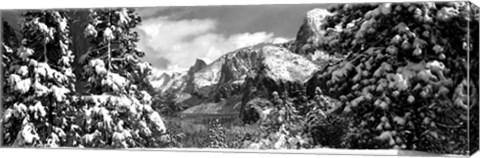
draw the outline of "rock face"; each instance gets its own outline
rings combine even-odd
[[[330,30],[331,32],[331,28],[326,28],[327,17],[334,15],[334,14],[325,9],[316,8],[307,12],[306,16],[303,23],[300,28],[298,32],[295,40],[287,43],[283,44],[284,47],[288,48],[293,52],[300,55],[304,56],[313,62],[321,67],[325,67],[329,64],[336,63],[339,61],[343,60],[343,56],[337,56],[329,54],[329,52],[324,50],[321,44],[327,38],[325,38]],[[335,31],[339,31],[340,29],[336,27]]]
[[[317,66],[304,57],[293,53],[287,49],[276,45],[268,44],[262,44],[245,48],[230,53],[222,57],[198,72],[194,76],[195,92],[202,96],[211,96],[213,90],[218,90],[218,88],[228,85],[234,86],[243,84],[248,75],[261,75],[275,82],[303,82],[308,79],[313,72],[317,69]]]
[[[295,42],[294,52],[304,55],[311,51],[312,47],[317,41],[320,38],[324,35],[325,31],[322,27],[326,18],[327,17],[332,15],[333,14],[324,9],[317,8],[312,10],[308,12],[307,13],[303,23],[298,32],[297,35]]]
[[[166,88],[166,85],[171,81],[172,77],[168,74],[166,73],[162,73],[162,74],[158,76],[154,76],[150,77],[150,79],[151,83],[154,88],[160,90],[158,91],[163,92],[169,88]]]
[[[155,74],[151,76],[150,75],[150,80],[153,87],[153,88],[157,89],[157,92],[162,93],[171,92],[178,93],[187,92],[191,92],[192,86],[193,75],[197,72],[205,67],[206,67],[206,63],[202,60],[201,59],[197,59],[195,63],[188,71],[180,72],[169,72],[171,73],[164,72],[159,75],[160,74]]]
[[[242,106],[255,97],[266,98],[268,99],[273,91],[277,91],[281,94],[292,91],[301,89],[306,81],[310,79],[313,74],[332,60],[339,60],[316,50],[313,46],[318,39],[322,37],[325,31],[322,28],[322,24],[331,13],[324,9],[314,9],[307,13],[303,24],[297,34],[296,40],[284,43],[274,44],[264,43],[239,49],[232,52],[228,53],[207,65],[200,58],[188,71],[176,76],[168,75],[163,75],[153,80],[161,92],[172,91],[182,98],[179,102],[180,106],[191,107],[183,112],[185,113],[239,113]]]
[[[188,70],[188,74],[193,74],[206,67],[208,65],[205,63],[206,62],[200,59],[197,59],[194,65]]]
[[[165,74],[153,79],[159,89],[163,92],[170,90],[175,91],[178,95],[183,97],[181,103],[183,107],[192,107],[184,111],[184,113],[210,113],[215,114],[238,113],[243,103],[253,98],[251,90],[255,91],[255,93],[267,97],[274,91],[285,91],[294,86],[298,87],[308,80],[311,76],[319,67],[303,56],[293,53],[288,49],[280,45],[266,43],[243,48],[229,53],[221,57],[207,65],[202,60],[198,60],[188,71],[182,74],[172,75]]]

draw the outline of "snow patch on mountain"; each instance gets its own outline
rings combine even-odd
[[[182,82],[184,77],[187,73],[187,69],[183,69],[178,67],[170,67],[170,68],[166,70],[152,69],[152,73],[149,77],[150,82],[153,88],[159,90],[160,92],[164,92],[169,89],[181,87],[183,84]]]
[[[325,31],[326,30],[322,29],[322,25],[326,23],[325,22],[326,18],[333,15],[334,14],[325,9],[316,8],[307,12],[304,22],[300,28],[297,34],[295,41],[295,46],[296,44],[294,51],[295,52],[299,54],[307,54],[306,50],[305,45],[313,44],[318,42],[317,40],[321,39],[325,32]]]
[[[270,46],[265,46],[262,50],[264,53],[264,57],[263,62],[266,67],[266,76],[267,76],[275,80],[284,80],[292,82],[304,82],[309,79],[310,76],[316,71],[318,66],[311,62],[309,60],[302,56],[289,52],[286,48]]]

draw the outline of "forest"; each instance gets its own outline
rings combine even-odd
[[[419,2],[415,3],[375,3],[337,4],[325,9],[316,9],[308,12],[295,40],[280,44],[265,43],[240,49],[229,53],[210,64],[195,64],[182,79],[175,80],[182,88],[155,89],[152,85],[152,64],[142,60],[146,54],[136,46],[140,38],[134,28],[141,24],[142,19],[133,8],[112,8],[68,10],[25,10],[21,16],[21,27],[16,29],[2,19],[2,74],[1,145],[11,147],[140,148],[221,148],[244,149],[317,149],[323,148],[416,150],[434,153],[468,155],[478,150],[479,15],[479,8],[468,2]],[[221,114],[201,114],[202,107],[218,107],[227,111]],[[219,73],[216,82],[204,87],[205,74]],[[314,59],[315,54],[322,54]]]

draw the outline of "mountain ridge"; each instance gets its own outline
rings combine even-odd
[[[305,19],[297,34],[296,39],[282,43],[261,43],[251,46],[244,47],[227,53],[207,64],[203,60],[199,59],[187,70],[176,75],[165,76],[164,85],[158,88],[161,93],[165,93],[168,91],[175,94],[179,99],[175,100],[178,105],[186,108],[185,113],[239,113],[241,107],[247,102],[252,99],[251,93],[252,89],[261,89],[259,95],[266,99],[268,99],[273,91],[280,91],[280,93],[297,90],[301,87],[312,77],[315,72],[319,70],[330,61],[330,57],[324,53],[312,49],[312,43],[323,35],[324,31],[321,29],[321,25],[325,18],[330,13],[324,9],[314,9],[306,13]],[[309,46],[306,50],[306,45]]]

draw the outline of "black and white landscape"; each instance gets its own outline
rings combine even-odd
[[[478,150],[479,8],[468,2],[419,2],[412,3],[299,4],[295,5],[201,6],[177,7],[77,9],[63,10],[14,10],[2,11],[2,72],[1,145],[9,147],[145,148],[217,148],[240,149],[299,149],[318,150],[331,148],[346,149],[393,149],[419,151],[438,154],[469,155]]]

